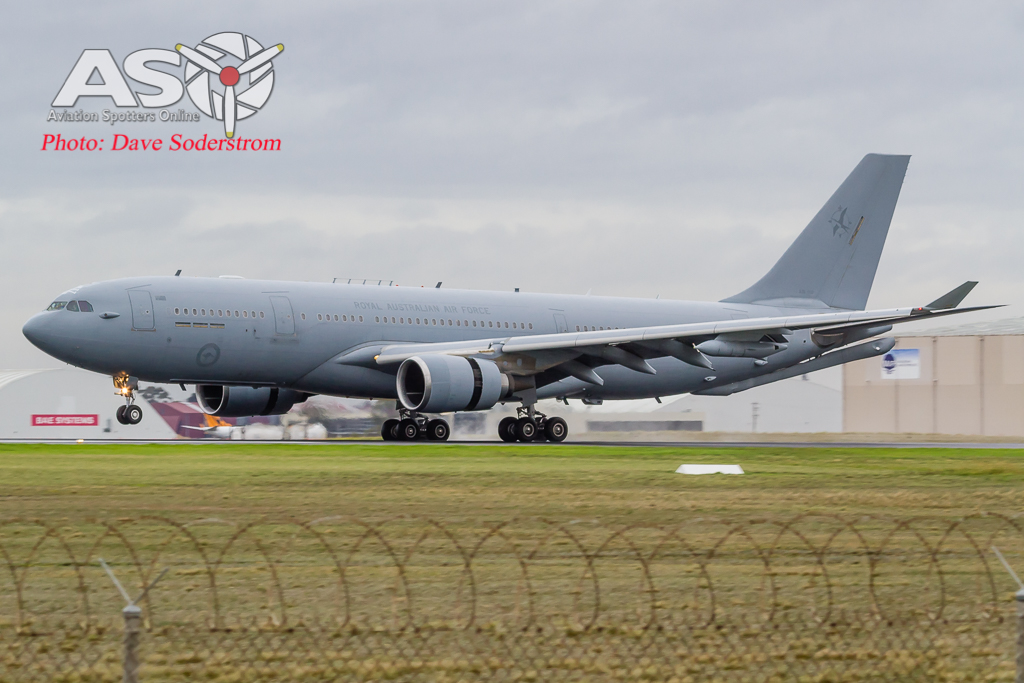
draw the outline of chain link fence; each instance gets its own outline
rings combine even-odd
[[[1012,566],[1024,564],[1024,539],[1020,518],[985,513],[955,522],[807,514],[785,520],[688,518],[671,525],[610,527],[593,520],[572,521],[397,518],[383,521],[331,516],[314,520],[262,519],[239,524],[214,518],[185,522],[163,518],[46,521],[9,519],[0,524],[0,681],[327,681],[537,681],[706,681],[1015,680],[1018,629],[1013,582],[990,549],[997,545]],[[168,572],[129,609],[99,560],[107,562],[130,599]]]

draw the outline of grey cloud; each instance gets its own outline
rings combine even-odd
[[[865,152],[914,153],[871,304],[912,304],[969,278],[983,279],[974,299],[1015,302],[1023,290],[1019,272],[1024,90],[1024,10],[1012,3],[500,2],[442,2],[246,3],[242,14],[238,5],[180,2],[171,7],[114,1],[54,8],[28,2],[12,8],[0,32],[12,57],[0,65],[4,107],[0,107],[0,232],[7,257],[0,283],[21,293],[8,307],[8,320],[22,321],[64,286],[103,278],[186,267],[187,272],[307,279],[352,275],[463,286],[715,299],[733,293],[766,270]],[[195,41],[221,30],[242,30],[263,40],[285,42],[273,96],[263,111],[240,125],[248,137],[281,137],[284,151],[273,155],[147,154],[53,154],[38,151],[43,133],[165,135],[173,132],[218,134],[216,124],[59,127],[43,122],[49,103],[83,47],[109,47],[119,59],[135,49]],[[0,331],[0,349],[13,364],[41,362],[12,325]],[[371,197],[378,208],[336,215],[307,208],[325,197]],[[248,207],[259,201],[278,203],[263,219]],[[537,209],[565,203],[564,213]]]

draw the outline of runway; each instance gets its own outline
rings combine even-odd
[[[705,449],[812,448],[852,449],[961,449],[984,450],[1013,450],[1024,449],[1024,443],[964,442],[787,442],[762,441],[704,442],[684,442],[572,441],[553,443],[542,441],[528,443],[479,440],[450,440],[446,442],[419,441],[411,442],[385,442],[379,439],[337,440],[227,440],[205,439],[119,440],[43,439],[2,439],[0,444],[105,445],[145,445],[149,444],[172,445],[278,445],[311,446],[386,445],[399,448],[413,446],[440,445],[484,446],[517,448],[586,446],[610,448],[650,448]]]

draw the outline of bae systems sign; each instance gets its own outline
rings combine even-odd
[[[95,414],[89,415],[37,415],[31,415],[31,422],[32,426],[99,426],[99,416]]]
[[[57,132],[44,134],[42,151],[280,151],[281,139],[250,139],[238,135],[239,123],[260,112],[271,97],[275,80],[274,59],[284,51],[282,43],[266,47],[250,36],[235,32],[213,34],[192,47],[178,43],[173,50],[156,48],[141,49],[127,55],[119,65],[108,49],[85,49],[74,65],[53,101],[46,120],[54,125],[91,123],[115,126],[130,124],[201,124],[204,120],[221,122],[216,133],[205,133],[200,137],[175,133],[160,137],[117,132],[68,138]],[[195,110],[178,106],[186,96]]]

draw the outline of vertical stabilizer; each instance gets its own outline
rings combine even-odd
[[[909,161],[910,156],[868,154],[857,166],[768,273],[750,288],[723,301],[741,303],[770,303],[778,305],[825,305],[835,308],[861,310],[865,307]]]

